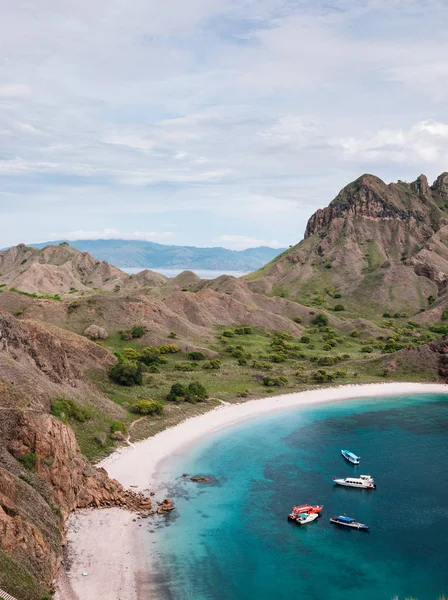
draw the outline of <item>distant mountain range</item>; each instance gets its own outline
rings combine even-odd
[[[205,248],[185,246],[165,245],[152,242],[127,240],[76,240],[69,242],[71,246],[81,251],[88,252],[97,258],[122,268],[159,268],[223,270],[238,271],[252,271],[261,267],[285,250],[266,247],[260,247],[237,251],[219,247]],[[65,240],[59,240],[31,245],[38,248],[43,248],[49,244],[56,245]]]

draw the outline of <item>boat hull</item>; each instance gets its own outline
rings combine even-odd
[[[348,482],[344,480],[339,480],[335,479],[334,482],[337,486],[338,485],[360,489],[376,489],[376,485],[374,484],[356,484]]]
[[[351,523],[347,523],[339,521],[337,518],[330,518],[330,523],[343,527],[354,529],[361,531],[369,531],[369,527],[367,525],[360,523],[355,522]]]

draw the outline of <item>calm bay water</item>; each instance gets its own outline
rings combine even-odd
[[[167,524],[148,536],[148,548],[155,556],[155,572],[147,589],[159,597],[174,600],[359,600],[387,600],[412,596],[421,600],[434,600],[443,592],[448,593],[448,403],[443,396],[409,396],[405,398],[367,400],[273,413],[223,429],[163,464],[161,470],[165,477],[176,476],[169,492],[176,498],[178,515],[171,515]],[[293,505],[302,503],[324,504],[324,513],[318,520],[303,527],[287,522],[287,515]],[[375,477],[378,490],[372,491],[335,487],[332,482],[333,475],[348,476],[355,473],[368,473]],[[371,533],[341,529],[329,524],[329,517],[342,512],[370,525]],[[211,474],[216,478],[216,485],[195,484],[179,477],[183,472]],[[362,456],[361,467],[353,467],[340,456],[340,449],[346,447]]]

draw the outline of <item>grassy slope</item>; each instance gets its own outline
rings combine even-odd
[[[415,381],[434,381],[438,377],[433,367],[424,365],[419,370],[395,360],[393,373],[386,373],[385,368],[393,359],[392,354],[382,354],[384,340],[362,339],[335,332],[338,344],[330,350],[325,350],[324,330],[309,326],[305,333],[311,340],[308,344],[293,339],[289,343],[297,347],[302,357],[293,357],[279,363],[270,362],[266,357],[275,351],[271,347],[273,332],[255,331],[250,335],[237,335],[231,338],[221,338],[222,328],[216,329],[216,341],[208,346],[217,353],[222,364],[220,370],[204,370],[202,361],[194,363],[198,368],[190,372],[177,371],[174,364],[191,362],[184,353],[166,354],[167,364],[161,365],[159,373],[144,373],[143,385],[130,387],[117,385],[104,374],[92,373],[91,377],[102,393],[126,411],[124,420],[129,427],[139,418],[139,423],[131,427],[131,440],[142,439],[152,435],[187,418],[208,411],[223,402],[239,402],[249,399],[331,385],[376,382],[386,380]],[[111,419],[97,410],[92,419],[84,423],[72,423],[80,445],[85,455],[92,460],[100,459],[114,449],[119,443],[109,438]],[[209,396],[207,402],[195,404],[166,402],[166,396],[174,382],[187,384],[193,381],[200,381],[207,389]],[[418,336],[433,339],[438,336],[423,328],[406,329],[407,318],[382,321],[383,327],[388,326],[404,332],[400,338],[403,343],[417,344]],[[165,407],[163,415],[142,419],[131,411],[133,404],[142,399],[162,401]],[[125,348],[143,349],[140,340],[122,341],[117,333],[113,333],[103,344],[113,351],[121,351]],[[312,374],[319,369],[324,369],[328,374],[342,369],[346,374],[330,383],[316,383]],[[250,353],[252,357],[247,364],[240,366],[237,359],[226,350],[237,345],[243,346],[245,354]],[[350,355],[334,366],[320,366],[310,360],[314,357],[334,357],[340,355]],[[287,378],[287,383],[281,387],[267,387],[262,383],[265,376]],[[253,359],[265,362],[270,368],[253,368]],[[362,351],[367,345],[373,350],[370,354]],[[102,443],[97,443],[100,436],[107,439]],[[301,376],[296,376],[299,369]]]

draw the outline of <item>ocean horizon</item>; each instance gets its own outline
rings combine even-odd
[[[435,600],[448,589],[447,561],[448,509],[448,445],[446,434],[448,423],[448,403],[443,395],[408,395],[403,397],[354,400],[311,407],[291,408],[257,417],[217,431],[161,462],[157,479],[176,502],[176,511],[145,536],[148,552],[153,558],[153,566],[142,584],[151,596],[173,600],[260,600],[281,599],[372,600],[413,597],[419,600]],[[302,527],[286,520],[292,506],[306,503],[324,505],[323,515],[316,521]],[[378,488],[373,491],[342,488],[333,484],[333,476],[345,477],[355,474],[373,474]],[[329,517],[344,513],[370,526],[370,533],[341,529],[329,523]],[[339,453],[343,447],[361,455],[361,465],[356,467],[346,462]],[[183,473],[209,475],[213,483],[197,484],[184,477]]]

